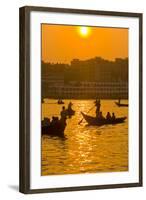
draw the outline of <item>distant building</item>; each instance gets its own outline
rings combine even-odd
[[[42,64],[42,96],[50,98],[73,98],[77,99],[98,98],[119,98],[128,99],[128,59],[117,59],[114,61],[108,61],[98,57],[95,58],[89,60],[81,61],[77,59],[72,60],[70,65],[60,64],[52,64],[48,63]]]
[[[90,98],[120,98],[127,99],[128,97],[128,84],[125,82],[109,82],[105,83],[101,82],[81,82],[80,86],[74,85],[54,84],[54,86],[50,85],[50,87],[48,84],[47,90],[48,94],[48,98],[60,98],[58,97],[65,98],[85,99]]]

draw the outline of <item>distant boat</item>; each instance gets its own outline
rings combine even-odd
[[[61,100],[57,100],[59,101],[56,103],[60,104],[64,104],[65,103]]]
[[[82,112],[80,113],[84,116],[83,117],[89,125],[101,126],[104,125],[112,124],[113,125],[117,124],[122,123],[125,121],[126,117],[120,117],[113,120],[113,119],[108,120],[110,119],[105,119],[99,120],[95,117],[90,116],[85,114]]]
[[[120,107],[128,107],[128,104],[121,103],[121,99],[119,99],[118,102],[115,102],[116,105]]]

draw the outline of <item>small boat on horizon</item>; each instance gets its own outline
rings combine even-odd
[[[116,105],[120,107],[128,107],[128,104],[121,103],[121,99],[119,99],[118,102],[115,102]]]
[[[128,104],[118,103],[120,102],[115,102],[116,105],[120,107],[128,107]]]
[[[82,111],[81,113],[83,117],[86,121],[88,124],[89,125],[99,126],[106,125],[111,125],[109,124],[113,125],[121,123],[125,123],[124,122],[127,117],[120,117],[113,119],[104,119],[100,120],[95,117],[93,117],[83,113]]]
[[[60,99],[56,102],[59,104],[64,104],[64,102]]]

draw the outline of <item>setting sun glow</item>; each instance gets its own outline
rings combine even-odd
[[[42,27],[42,61],[47,62],[58,63],[56,62],[65,63],[69,63],[75,58],[82,60],[87,60],[85,59],[93,58],[99,56],[105,59],[111,60],[115,60],[115,58],[124,58],[128,57],[128,28],[97,27],[82,25],[78,26],[60,25],[43,24]]]
[[[89,28],[87,27],[80,27],[79,31],[80,31],[81,36],[85,37],[89,35]]]

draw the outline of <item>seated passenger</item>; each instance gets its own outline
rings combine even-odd
[[[106,119],[109,120],[111,119],[111,115],[110,112],[107,112]]]
[[[59,128],[60,126],[60,122],[58,117],[54,117],[54,124],[56,128]]]
[[[112,114],[112,120],[115,120],[116,118],[114,111]]]
[[[105,119],[103,115],[102,116],[102,112],[99,112],[98,119],[101,120]]]
[[[58,117],[54,117],[55,123],[58,123],[59,119]]]
[[[53,126],[57,123],[56,122],[54,115],[52,118],[51,125],[52,126]]]
[[[42,122],[42,126],[49,126],[50,124],[50,119],[46,117],[45,117],[43,121]]]

